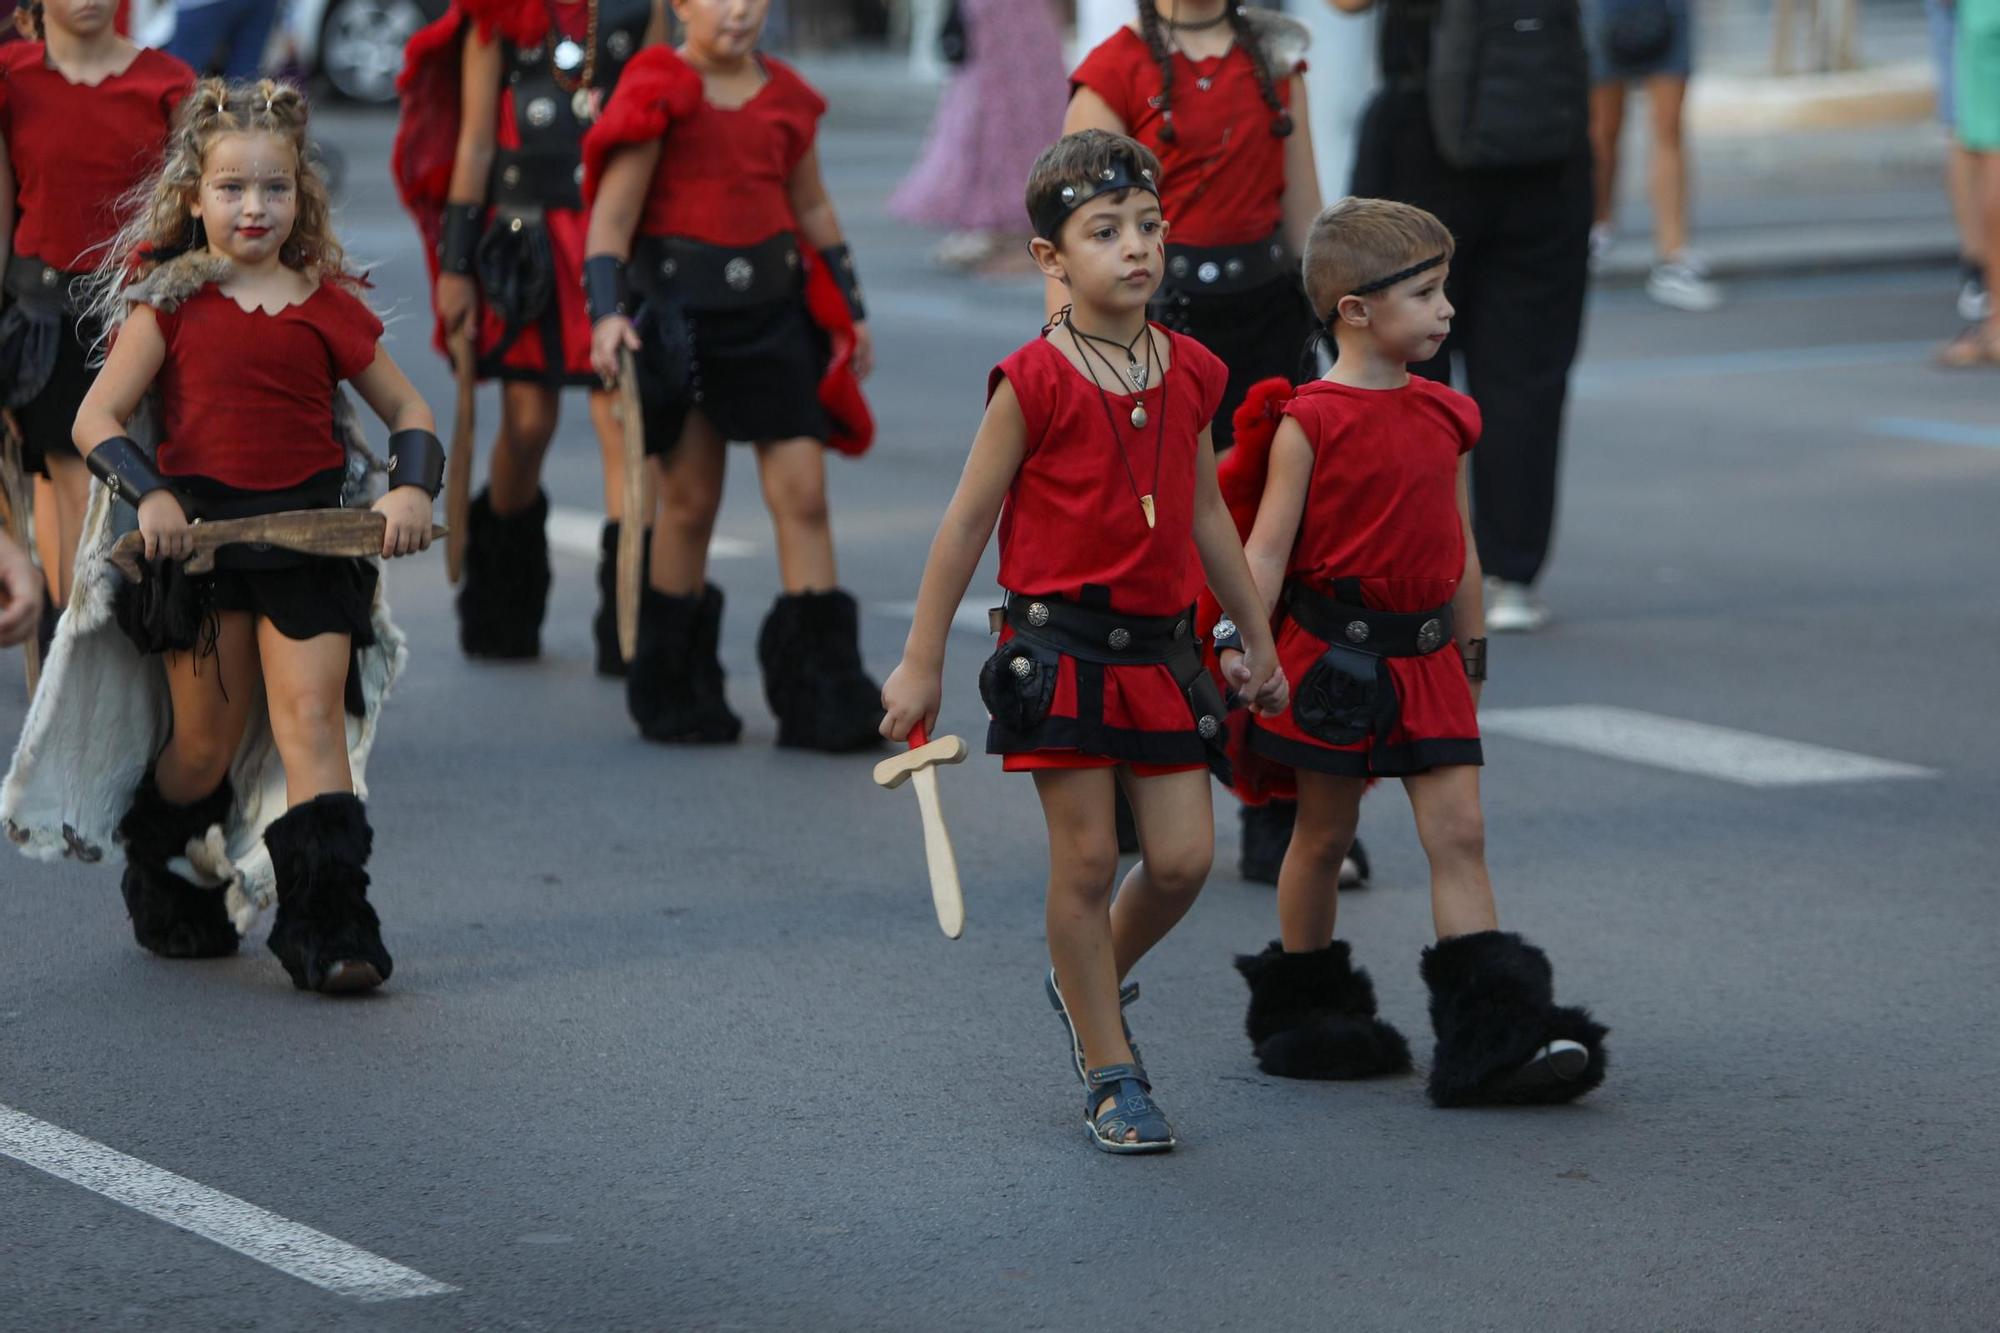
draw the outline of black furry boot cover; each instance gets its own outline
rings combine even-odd
[[[597,675],[613,678],[625,678],[629,667],[621,655],[618,641],[616,607],[617,603],[617,554],[621,531],[620,521],[610,520],[605,523],[601,534],[600,557],[597,573],[599,600],[593,623]],[[644,533],[641,560],[641,578],[650,564],[651,532],[649,527]]]
[[[636,652],[626,679],[627,709],[646,739],[668,743],[723,743],[737,741],[743,724],[728,706],[723,687],[724,675],[718,656],[723,597],[719,588],[709,583],[700,595],[674,596],[642,588]]]
[[[278,908],[267,944],[298,988],[326,992],[367,990],[387,980],[394,964],[381,939],[379,918],[366,896],[370,880],[365,868],[372,850],[372,832],[362,800],[350,793],[323,794],[293,808],[269,826],[264,835],[276,876]]]
[[[1403,1072],[1410,1067],[1409,1045],[1401,1033],[1377,1017],[1376,995],[1368,973],[1352,966],[1349,945],[1337,939],[1323,950],[1289,954],[1274,940],[1262,954],[1237,956],[1236,966],[1249,985],[1251,997],[1245,1025],[1261,1070],[1273,1076],[1301,1079],[1346,1080]]]
[[[1572,1101],[1600,1084],[1608,1062],[1603,1043],[1608,1031],[1581,1008],[1560,1008],[1553,1003],[1552,969],[1545,953],[1512,932],[1488,931],[1448,938],[1423,951],[1420,970],[1430,992],[1430,1011],[1436,1042],[1428,1088],[1430,1098],[1439,1107]]]
[[[462,651],[469,657],[522,660],[540,655],[540,632],[552,580],[546,525],[550,504],[545,492],[538,491],[534,503],[518,514],[503,516],[494,513],[489,492],[482,489],[471,501],[461,586],[456,598]]]
[[[867,675],[860,658],[858,640],[858,606],[851,594],[838,590],[779,595],[759,631],[758,652],[767,700],[778,723],[778,745],[840,753],[880,746],[881,687]]]
[[[1241,831],[1239,869],[1242,879],[1256,883],[1275,885],[1293,833],[1297,811],[1296,802],[1274,799],[1261,806],[1244,805],[1240,807],[1240,827]]]
[[[170,860],[186,856],[188,844],[228,817],[234,795],[227,779],[215,792],[188,806],[166,802],[149,767],[116,831],[127,856],[121,887],[137,943],[153,953],[172,958],[201,958],[229,956],[237,951],[239,936],[225,908],[223,890],[200,887],[167,868]]]

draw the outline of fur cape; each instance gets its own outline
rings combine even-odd
[[[94,480],[78,551],[73,597],[62,619],[0,793],[0,826],[25,855],[52,862],[66,856],[87,863],[123,859],[112,835],[144,773],[171,735],[172,717],[164,664],[158,657],[142,657],[114,623],[113,602],[121,577],[107,560],[117,537],[136,528],[136,513]],[[239,933],[247,933],[259,911],[275,902],[275,881],[263,831],[288,809],[284,773],[265,712],[253,712],[229,773],[236,799],[228,818],[169,865],[194,883],[226,889],[226,905]],[[377,733],[381,707],[407,659],[404,637],[392,622],[379,582],[371,618],[378,643],[357,653],[364,715],[346,717],[349,758],[356,794],[366,798],[365,766]],[[198,251],[169,262],[124,292],[124,300],[172,309],[207,284],[227,277],[228,261]],[[342,504],[365,505],[379,489],[374,474],[386,469],[363,443],[352,404],[340,389],[335,396],[335,432],[347,444],[348,470]],[[127,429],[148,450],[157,446],[157,404],[150,393]]]

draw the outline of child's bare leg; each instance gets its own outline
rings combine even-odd
[[[603,472],[604,510],[610,522],[621,522],[625,513],[623,435],[619,406],[619,397],[616,393],[593,389],[589,395],[589,412],[599,445]],[[635,505],[635,511],[643,515],[652,512],[643,494]],[[650,493],[652,472],[648,469],[646,474]]]
[[[1297,771],[1298,815],[1292,839],[1280,872],[1277,894],[1281,942],[1286,952],[1309,952],[1324,949],[1332,940],[1336,924],[1339,872],[1355,836],[1366,779],[1336,776],[1301,769]]]
[[[1646,81],[1652,139],[1649,160],[1650,187],[1655,227],[1656,249],[1661,258],[1670,258],[1686,248],[1688,241],[1687,162],[1682,122],[1687,80],[1685,75],[1664,75]]]
[[[649,571],[649,585],[656,591],[677,597],[701,593],[705,582],[707,553],[722,498],[727,444],[702,413],[690,413],[674,450],[655,461],[658,497]]]
[[[323,634],[302,641],[285,638],[268,620],[259,620],[257,630],[272,731],[286,775],[288,803],[295,807],[327,793],[352,793],[353,785],[348,759],[344,697],[351,647],[348,634]]]
[[[1497,915],[1485,859],[1483,815],[1479,796],[1479,768],[1467,765],[1450,765],[1404,778],[1420,838],[1431,865],[1434,923],[1439,939],[1498,929]]]
[[[1612,222],[1615,211],[1615,190],[1627,90],[1624,83],[1614,81],[1596,85],[1591,89],[1589,103],[1589,134],[1593,151],[1594,224],[1606,224]]]
[[[41,521],[52,526],[56,561],[44,566],[52,597],[59,608],[66,607],[73,589],[75,554],[89,500],[89,473],[80,458],[64,455],[52,455],[47,460],[51,476],[54,505],[38,511],[43,517]]]
[[[1213,807],[1207,770],[1139,778],[1128,773],[1122,778],[1139,830],[1142,858],[1126,876],[1111,907],[1111,928],[1116,975],[1118,981],[1187,914],[1204,885],[1212,863],[1214,832]]]
[[[1112,808],[1114,777],[1111,769],[1048,770],[1033,774],[1050,835],[1050,876],[1045,911],[1050,954],[1065,1006],[1083,1044],[1088,1068],[1124,1063],[1131,1059],[1119,1012],[1110,912],[1117,859]]]
[[[155,763],[155,783],[163,799],[175,805],[190,805],[215,792],[228,775],[252,710],[262,697],[257,640],[249,612],[220,612],[215,655],[200,657],[191,652],[173,652],[165,655],[173,721],[173,735]]]
[[[824,447],[818,440],[800,438],[758,444],[756,451],[764,496],[773,520],[783,590],[788,593],[831,590],[838,584],[826,494]]]
[[[511,380],[502,384],[502,417],[491,462],[488,489],[493,512],[503,516],[520,513],[534,504],[539,493],[543,463],[559,419],[558,393],[546,385]]]

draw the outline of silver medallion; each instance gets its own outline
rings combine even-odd
[[[1051,614],[1048,606],[1044,603],[1038,601],[1030,603],[1025,617],[1031,626],[1038,628],[1046,626],[1049,622]]]
[[[1175,256],[1169,262],[1169,271],[1176,279],[1185,277],[1190,267],[1189,260],[1184,256]]]
[[[556,115],[556,105],[552,98],[544,97],[537,97],[530,100],[526,109],[526,119],[531,126],[537,128],[544,128],[552,124]]]
[[[1245,267],[1241,259],[1231,259],[1226,262],[1225,271],[1227,276],[1233,280],[1241,277]]]
[[[518,165],[509,165],[503,169],[501,173],[503,184],[509,188],[518,187],[521,177],[521,171]]]
[[[530,47],[519,48],[517,55],[518,62],[523,65],[532,65],[539,62],[543,57],[545,48],[541,43]]]
[[[1108,636],[1107,642],[1113,650],[1122,651],[1130,645],[1131,639],[1131,634],[1129,630],[1123,627],[1117,627],[1112,630]]]
[[[586,86],[577,89],[572,95],[571,106],[574,117],[580,122],[589,123],[595,119],[596,111],[593,90]]]
[[[1210,90],[1213,86],[1213,78],[1209,76],[1203,76],[1197,79],[1197,86],[1199,90],[1205,92]]]
[[[753,264],[746,258],[739,256],[730,260],[725,266],[723,274],[725,283],[732,291],[743,292],[748,290],[754,280],[755,272]]]
[[[633,38],[627,31],[616,31],[609,36],[606,43],[609,54],[616,59],[623,60],[631,55],[634,43]]]
[[[1142,404],[1135,404],[1130,414],[1131,423],[1135,429],[1144,429],[1150,417]]]
[[[1223,270],[1212,260],[1201,264],[1197,271],[1197,277],[1203,284],[1211,284],[1217,281]]]
[[[1355,620],[1347,624],[1344,631],[1346,638],[1351,642],[1359,644],[1366,641],[1370,636],[1370,627],[1365,621]]]
[[[565,39],[556,44],[552,58],[555,67],[566,73],[576,70],[584,61],[584,52],[581,46],[573,40]]]
[[[1222,729],[1219,721],[1214,715],[1203,715],[1198,721],[1198,732],[1203,740],[1213,740],[1218,737]]]
[[[1443,629],[1441,620],[1433,618],[1425,621],[1418,631],[1416,642],[1419,652],[1427,654],[1438,648],[1443,640]]]
[[[1033,665],[1030,659],[1024,656],[1017,656],[1010,659],[1009,669],[1017,678],[1025,679],[1033,672]]]

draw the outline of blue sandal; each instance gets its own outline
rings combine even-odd
[[[1159,1153],[1172,1150],[1177,1142],[1161,1109],[1150,1097],[1150,1084],[1142,1067],[1136,1064],[1122,1064],[1087,1070],[1085,1076],[1086,1095],[1085,1124],[1094,1146],[1106,1153],[1125,1155]],[[1098,1109],[1109,1093],[1114,1101],[1100,1114]],[[1136,1141],[1126,1141],[1127,1134],[1136,1131]]]
[[[1086,1081],[1085,1057],[1080,1038],[1068,1013],[1058,987],[1055,970],[1051,967],[1045,980],[1045,993],[1052,1007],[1057,1013],[1069,1037],[1074,1068],[1080,1081]],[[1129,1024],[1124,1022],[1122,1011],[1140,997],[1139,983],[1127,982],[1119,991],[1121,1022],[1126,1040],[1131,1049],[1135,1063],[1142,1062],[1139,1047],[1133,1039]]]

